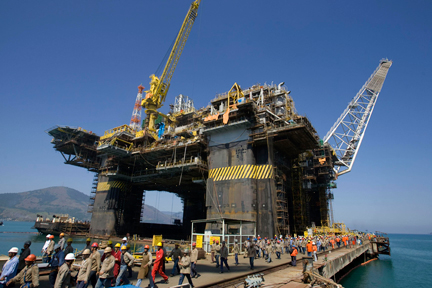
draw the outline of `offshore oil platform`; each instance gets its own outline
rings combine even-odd
[[[187,239],[191,231],[191,220],[222,217],[252,221],[256,223],[256,233],[263,235],[303,234],[307,227],[317,225],[328,226],[334,223],[332,212],[332,189],[336,187],[335,179],[351,170],[382,86],[392,62],[388,60],[381,60],[378,66],[322,141],[308,118],[297,113],[290,93],[283,83],[276,85],[258,84],[243,90],[236,82],[228,92],[216,95],[207,107],[196,109],[188,96],[178,95],[166,115],[158,111],[165,101],[172,77],[198,12],[200,0],[196,0],[191,4],[161,76],[151,75],[150,89],[145,91],[143,86],[138,86],[138,92],[130,124],[110,129],[101,136],[87,130],[65,126],[56,126],[46,131],[53,139],[54,149],[61,153],[66,163],[87,169],[95,174],[89,211],[92,215],[90,233],[94,235],[122,235],[129,233],[147,236],[162,234],[167,238],[178,239]],[[184,206],[183,221],[171,225],[147,223],[142,220],[146,191],[164,191],[174,193],[182,199]],[[202,223],[193,226],[204,230],[206,224]],[[141,123],[142,109],[147,114]]]

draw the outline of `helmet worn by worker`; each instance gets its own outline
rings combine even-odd
[[[114,243],[110,240],[108,240],[107,244],[110,245],[112,245]]]
[[[91,238],[87,238],[86,241],[87,242],[91,242]]]
[[[112,248],[111,247],[107,247],[104,249],[104,253],[111,253],[112,252]]]
[[[45,237],[49,239],[51,235],[52,234],[48,234],[49,235],[45,235],[47,236]]]
[[[72,238],[69,238],[67,241],[67,243],[72,243],[73,242]]]
[[[121,246],[121,245],[122,244],[118,243],[113,247],[118,248],[122,247]]]
[[[54,235],[50,235],[49,238],[50,239],[54,239]]]
[[[196,244],[194,241],[192,244],[193,247],[197,245]]]
[[[186,254],[190,253],[189,252],[189,249],[185,249],[183,253]]]
[[[125,237],[123,237],[122,241],[127,241],[127,238]]]
[[[60,236],[65,236],[65,234],[64,233],[60,233],[59,237]]]
[[[146,249],[150,249],[150,246],[149,245],[145,245],[144,249],[145,248]]]
[[[233,241],[238,242],[238,240],[236,239]]]
[[[75,257],[73,253],[68,253],[65,257],[65,259],[66,261],[75,260]]]
[[[30,246],[31,245],[31,241],[27,241],[23,244],[26,245]]]
[[[219,244],[219,240],[216,240],[216,244]]]
[[[25,261],[34,262],[36,260],[36,256],[33,254],[31,254],[24,259]]]
[[[127,250],[128,248],[126,246],[122,246],[121,248],[122,252],[123,250]]]
[[[91,253],[89,249],[85,249],[82,253],[83,255],[87,255],[91,254]]]
[[[13,247],[7,252],[10,253],[18,253],[18,248],[17,247]]]
[[[162,247],[162,243],[160,242],[158,242],[156,246],[161,247]]]
[[[128,244],[126,245],[127,249],[130,249],[132,247],[130,246],[132,245]]]
[[[90,246],[93,247],[98,248],[99,246],[97,242],[95,242]]]

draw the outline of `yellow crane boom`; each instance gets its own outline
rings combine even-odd
[[[176,39],[162,74],[160,77],[155,76],[154,74],[150,75],[150,90],[146,91],[146,94],[144,98],[141,102],[142,107],[144,108],[148,118],[148,129],[153,137],[157,138],[155,131],[155,121],[159,114],[167,118],[167,116],[157,111],[160,107],[162,107],[169,89],[171,80],[181,55],[197,15],[197,13],[201,0],[195,0],[191,5],[187,13]]]

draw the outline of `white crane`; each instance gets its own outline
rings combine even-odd
[[[334,169],[338,176],[342,175],[351,171],[353,165],[363,139],[364,135],[377,100],[389,69],[393,62],[387,59],[382,59],[379,65],[349,104],[339,118],[328,132],[324,138],[324,143],[329,143],[333,148],[338,159],[335,165]]]

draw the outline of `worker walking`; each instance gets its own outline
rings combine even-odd
[[[64,233],[60,233],[59,238],[60,238],[57,244],[60,245],[60,249],[63,250],[65,246],[65,237],[64,239],[65,234]]]
[[[317,247],[315,242],[311,243],[313,244],[313,248],[312,246],[313,252],[314,262],[316,262],[318,260],[317,255]]]
[[[90,258],[91,266],[91,270],[89,278],[89,282],[91,283],[93,288],[95,288],[98,278],[98,274],[100,270],[101,262],[101,256],[99,252],[98,251],[98,243],[94,242],[92,245]]]
[[[11,279],[6,283],[6,286],[8,286],[12,283],[20,283],[20,288],[37,288],[39,285],[39,270],[38,266],[34,263],[36,259],[36,257],[34,254],[30,254],[29,256],[25,258],[25,263],[26,265],[22,271],[17,275]]]
[[[100,288],[103,286],[106,288],[111,287],[111,282],[114,277],[113,271],[114,269],[115,259],[113,255],[111,254],[112,250],[111,247],[107,247],[104,251],[104,259],[102,263],[102,266],[99,273],[98,272],[99,278],[95,288]]]
[[[238,259],[238,255],[240,251],[240,246],[239,248],[238,240],[236,239],[233,241],[235,242],[233,247],[233,251],[235,258],[235,265],[237,266],[239,264]]]
[[[291,264],[292,266],[296,266],[296,257],[298,253],[298,251],[296,245],[293,245],[291,250],[290,252],[291,260]]]
[[[121,247],[121,258],[120,271],[117,278],[115,286],[119,286],[121,281],[123,281],[123,284],[126,285],[130,283],[130,282],[126,274],[128,269],[128,267],[132,267],[135,259],[134,258],[128,251],[127,253],[127,248],[128,247],[125,246]]]
[[[255,245],[251,242],[248,247],[247,254],[248,258],[249,256],[250,269],[253,270],[254,268],[254,261],[256,252],[255,251]]]
[[[66,255],[64,264],[60,267],[54,286],[54,288],[65,288],[72,287],[71,278],[71,266],[75,259],[74,254],[70,253]]]
[[[16,276],[18,267],[19,259],[17,255],[18,251],[18,247],[12,247],[8,252],[9,259],[8,260],[3,266],[0,277],[0,287],[3,287],[8,281]]]
[[[196,266],[198,258],[198,250],[196,247],[196,242],[192,243],[192,249],[190,254],[191,262],[191,277],[194,278],[198,278],[199,275],[198,274],[196,270]]]
[[[152,277],[154,282],[156,274],[157,273],[161,276],[162,276],[165,281],[166,285],[167,284],[169,283],[168,278],[162,270],[162,261],[164,261],[164,253],[162,248],[162,244],[160,241],[157,245],[156,259],[155,260],[154,268],[152,271]]]
[[[112,253],[115,259],[114,270],[113,269],[114,278],[113,280],[117,279],[117,278],[119,274],[121,262],[121,253],[120,249],[121,245],[122,244],[118,243],[114,246],[114,250]]]
[[[87,287],[89,282],[92,265],[92,261],[89,257],[91,253],[89,249],[85,249],[82,253],[83,261],[80,268],[79,272],[77,276],[77,288],[85,288]]]
[[[150,251],[149,250],[149,245],[145,245],[144,250],[143,257],[141,262],[141,266],[139,271],[137,279],[138,279],[136,285],[134,286],[140,287],[143,279],[148,278],[149,278],[150,284],[150,288],[154,288],[155,286],[153,279],[152,275],[151,277],[152,271],[152,255]]]
[[[19,256],[19,261],[17,273],[19,273],[25,266],[25,261],[24,259],[28,257],[31,253],[30,247],[31,245],[31,241],[27,241],[24,243],[24,247],[21,250],[21,252]]]
[[[228,248],[226,246],[226,242],[224,241],[222,241],[222,245],[220,251],[221,258],[220,265],[221,269],[220,273],[223,273],[223,265],[225,262],[225,265],[229,272],[230,268],[227,262],[228,254]]]
[[[182,252],[179,248],[179,243],[175,243],[175,248],[170,252],[169,257],[171,257],[174,263],[170,276],[171,277],[175,276],[177,271],[177,274],[180,274],[179,262],[181,258],[182,254]]]
[[[48,234],[46,237],[46,240],[43,246],[41,251],[42,255],[42,261],[43,263],[47,263],[49,262],[48,259],[47,253],[46,251],[50,242],[50,236],[52,235]]]
[[[73,241],[72,238],[68,238],[67,243],[67,245],[64,250],[65,255],[67,255],[71,253],[74,253],[74,250],[72,246],[71,245]]]
[[[215,239],[213,239],[213,242],[211,246],[211,263],[214,263],[215,261],[215,248],[216,244],[215,243]]]
[[[313,248],[312,245],[311,241],[310,242],[310,239],[306,245],[307,255],[308,257],[312,257]]]
[[[186,277],[191,287],[194,287],[190,274],[191,272],[190,266],[191,260],[188,254],[189,254],[189,249],[185,249],[183,253],[183,257],[181,259],[179,263],[179,265],[181,268],[181,275],[179,280],[178,285],[181,285],[183,283],[184,277]]]
[[[49,263],[51,260],[52,256],[54,252],[54,248],[55,244],[54,239],[54,235],[50,235],[49,240],[48,247],[46,249],[46,256],[47,258],[46,263]]]
[[[61,249],[61,246],[57,243],[54,248],[55,252],[49,264],[51,266],[51,270],[49,276],[50,287],[53,288],[55,284],[59,269],[64,263],[65,261],[65,257],[64,253]]]
[[[219,266],[219,262],[220,256],[221,246],[219,244],[219,240],[216,240],[215,253],[216,264],[216,268],[220,267]]]
[[[86,246],[79,252],[77,256],[82,256],[84,251],[86,250],[86,249],[90,251],[91,249],[91,238],[87,238],[86,241]]]

